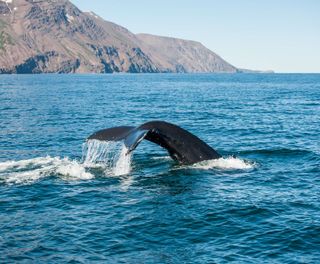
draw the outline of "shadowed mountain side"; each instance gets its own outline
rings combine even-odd
[[[135,73],[176,72],[236,72],[240,70],[226,62],[216,54],[197,42],[143,34],[135,35],[125,28],[111,22],[106,21],[92,12],[82,12],[68,0],[35,1],[31,0],[0,0],[0,73],[102,73],[125,72]]]

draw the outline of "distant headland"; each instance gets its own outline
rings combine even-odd
[[[112,73],[122,72],[133,73],[213,73],[217,72],[226,73],[253,72],[248,70],[240,69],[227,62],[215,53],[198,42],[173,38],[157,36],[146,34],[134,34],[122,26],[104,20],[93,12],[83,12],[69,1],[65,0],[46,1],[38,0],[0,0],[0,73]]]

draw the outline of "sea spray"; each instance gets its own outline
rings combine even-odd
[[[83,156],[82,158],[84,166],[89,167],[95,167],[99,166],[105,168],[107,174],[111,174],[116,176],[120,175],[124,175],[129,173],[131,169],[131,158],[132,154],[127,152],[129,151],[122,142],[90,140],[83,144]]]
[[[86,180],[91,179],[94,177],[91,173],[86,171],[85,167],[80,163],[75,160],[71,160],[67,158],[53,157],[48,156],[46,157],[40,157],[31,159],[16,161],[8,161],[0,163],[0,182],[4,182],[8,184],[24,184],[31,183],[43,178],[53,176],[58,176],[63,178],[67,180]]]
[[[89,140],[83,144],[82,153],[82,160],[84,165],[89,167],[101,163],[105,165],[113,162],[118,149],[119,149],[119,142],[111,142],[95,140]]]
[[[118,176],[119,175],[125,175],[131,172],[131,153],[132,152],[128,153],[128,149],[123,145],[119,156],[117,161],[113,169],[113,171],[114,175]]]
[[[56,173],[61,175],[65,178],[70,179],[72,179],[77,180],[75,179],[88,180],[94,178],[93,174],[86,172],[86,170],[84,166],[76,161],[71,161],[67,160],[68,162],[63,163],[59,165],[56,169]]]
[[[111,176],[125,175],[129,173],[131,169],[131,155],[122,142],[105,142],[94,140],[90,140],[84,144],[82,162],[76,160],[72,160],[66,157],[64,158],[47,156],[17,161],[10,161],[0,162],[0,183],[3,182],[9,184],[27,184],[50,176],[59,177],[65,180],[88,180],[94,178],[94,175],[90,172],[92,167],[102,167],[106,175]]]
[[[257,164],[248,161],[242,160],[242,159],[230,156],[231,157],[225,157],[217,159],[204,161],[195,164],[191,166],[192,168],[208,170],[210,169],[231,170],[246,170],[253,169],[256,165]]]

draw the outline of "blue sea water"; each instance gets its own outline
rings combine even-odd
[[[314,74],[135,74],[127,75],[0,75],[0,262],[49,263],[229,263],[320,263],[320,75]],[[222,159],[189,166],[176,165],[161,148],[148,142],[142,142],[129,160],[121,160],[121,150],[103,144],[89,153],[84,144],[86,137],[100,129],[120,125],[138,125],[150,120],[165,120],[179,125],[197,135],[223,155]],[[102,162],[95,164],[93,157],[100,148],[109,153]]]

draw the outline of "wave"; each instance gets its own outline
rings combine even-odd
[[[57,175],[70,180],[83,180],[92,179],[94,175],[86,171],[85,167],[77,161],[66,158],[54,157],[46,156],[48,157],[40,157],[32,159],[16,161],[8,161],[0,163],[0,181],[4,182],[8,184],[15,184],[30,183],[49,176]]]
[[[0,181],[9,184],[22,184],[31,183],[45,177],[56,176],[68,180],[89,180],[95,177],[90,171],[93,168],[98,168],[102,169],[105,176],[119,176],[129,174],[131,170],[131,161],[132,155],[124,145],[112,142],[103,142],[95,140],[90,140],[83,145],[83,156],[81,161],[71,160],[69,158],[51,157],[49,156],[17,161],[6,161],[0,163]]]
[[[252,162],[246,161],[239,158],[231,157],[232,156],[218,159],[203,161],[190,166],[192,167],[191,168],[207,170],[211,169],[232,170],[247,170],[255,168],[257,164]]]
[[[94,178],[93,169],[99,168],[102,172],[102,176],[117,176],[128,175],[131,171],[131,166],[132,154],[128,153],[128,149],[122,143],[116,142],[103,142],[96,140],[90,140],[83,145],[83,155],[81,161],[71,160],[69,158],[51,157],[49,156],[17,161],[8,161],[0,163],[0,181],[9,184],[25,184],[34,182],[42,178],[53,176],[54,177],[59,177],[66,180],[89,180]],[[205,161],[186,167],[190,168],[207,170],[211,169],[232,170],[247,170],[255,167],[255,163],[250,162],[234,157],[228,157]],[[166,160],[170,158],[169,156],[163,156],[161,157],[154,157],[154,159],[162,159]]]
[[[151,157],[151,159],[156,160],[169,160],[173,159],[169,156],[158,156],[156,157]]]

